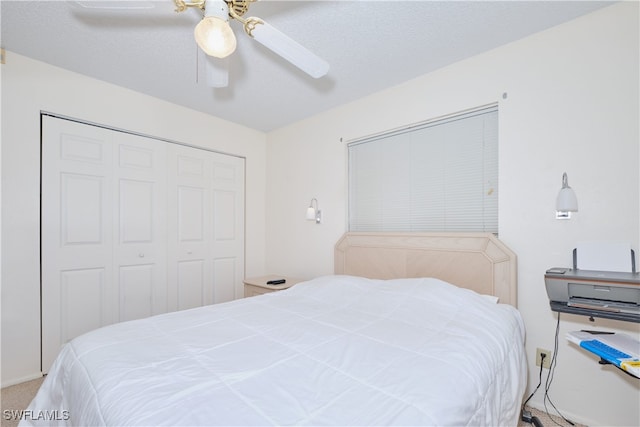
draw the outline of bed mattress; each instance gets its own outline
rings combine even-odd
[[[104,327],[79,337],[64,346],[20,425],[156,425],[451,425],[516,425],[526,382],[523,323],[519,312],[513,307],[435,279],[372,280],[347,276],[328,276],[305,282],[283,291]]]

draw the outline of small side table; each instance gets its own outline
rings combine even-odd
[[[286,289],[304,280],[283,276],[269,275],[266,276],[244,279],[244,297],[249,297]],[[287,281],[284,284],[272,285],[267,284],[268,281],[279,279],[283,279]]]

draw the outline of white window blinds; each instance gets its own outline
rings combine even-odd
[[[349,171],[349,231],[467,231],[498,232],[498,116],[497,105],[450,116],[384,134],[355,141],[348,144]]]

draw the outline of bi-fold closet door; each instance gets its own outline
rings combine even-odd
[[[157,314],[231,300],[242,296],[242,283],[244,267],[244,159],[45,115],[42,119],[41,267],[42,271],[42,370],[47,372],[63,344],[82,333],[113,323],[146,317]]]

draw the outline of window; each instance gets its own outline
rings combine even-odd
[[[382,134],[353,141],[348,144],[349,178],[349,231],[467,231],[498,232],[498,114],[497,105],[485,107],[425,122]]]

